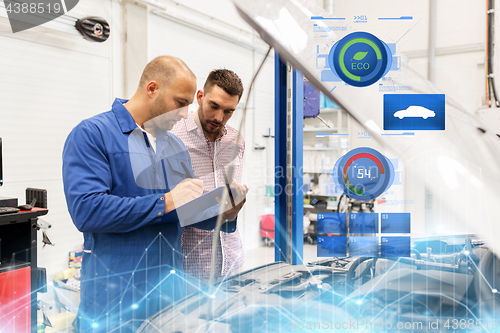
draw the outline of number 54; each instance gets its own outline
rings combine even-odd
[[[359,168],[361,169],[358,169],[357,178],[364,178],[362,177],[367,176],[369,179],[371,176],[371,171],[367,169],[363,169]],[[364,174],[363,171],[363,170],[364,170]]]

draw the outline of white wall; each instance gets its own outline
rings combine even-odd
[[[38,265],[47,268],[48,276],[67,267],[68,252],[81,246],[84,239],[74,226],[68,213],[63,191],[61,169],[63,144],[71,129],[82,120],[109,109],[114,94],[122,90],[116,83],[121,77],[121,69],[116,67],[113,58],[120,59],[119,53],[112,49],[121,42],[119,6],[108,1],[83,0],[69,13],[76,18],[92,15],[105,17],[111,25],[112,38],[104,44],[85,42],[74,28],[61,19],[50,24],[13,34],[2,6],[0,16],[0,98],[2,105],[0,112],[0,136],[3,140],[3,154],[4,186],[0,188],[0,197],[18,197],[21,204],[25,203],[25,188],[30,187],[47,189],[49,214],[41,218],[53,225],[48,233],[56,246],[42,248],[40,232],[38,242]]]

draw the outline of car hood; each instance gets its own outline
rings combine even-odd
[[[325,304],[320,301],[322,294],[331,297],[333,289],[331,282],[337,274],[341,280],[345,275],[345,270],[336,268],[321,266],[309,266],[303,265],[293,266],[283,262],[277,262],[271,264],[258,267],[232,277],[216,286],[212,289],[208,287],[164,309],[146,321],[136,333],[167,332],[212,332],[216,333],[231,332],[295,332],[294,323],[320,322],[326,319],[333,319],[331,313],[335,313],[336,318],[347,322],[353,319],[345,311],[331,304]],[[324,288],[316,287],[326,280],[330,282],[322,284]]]

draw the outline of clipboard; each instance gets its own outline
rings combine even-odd
[[[179,221],[182,227],[188,226],[205,220],[218,215],[220,207],[216,199],[216,197],[222,198],[224,191],[228,191],[226,186],[222,186],[204,194],[199,197],[180,206],[175,209],[168,212],[162,217],[162,222],[170,222]],[[237,194],[235,189],[231,188],[232,197],[236,197]]]

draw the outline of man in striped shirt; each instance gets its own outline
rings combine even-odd
[[[224,221],[234,221],[245,202],[244,198],[248,190],[247,185],[241,185],[242,179],[243,159],[245,144],[242,136],[238,137],[237,130],[226,124],[233,114],[243,92],[243,86],[239,77],[232,71],[225,69],[217,69],[210,73],[202,90],[197,91],[196,96],[199,105],[198,110],[176,124],[171,132],[180,138],[188,148],[192,161],[192,166],[195,172],[195,178],[203,180],[204,188],[204,193],[227,184],[236,189],[238,196],[234,206],[223,213]],[[184,258],[184,268],[185,272],[197,278],[204,279],[209,278],[211,264],[213,231],[208,231],[190,227],[186,227],[183,232],[181,245]],[[215,276],[225,276],[242,266],[244,258],[242,244],[238,229],[233,233],[220,232],[220,242],[217,247],[217,252],[215,266]],[[234,168],[232,179],[228,179],[229,164],[233,162]],[[231,159],[235,156],[234,163]]]

